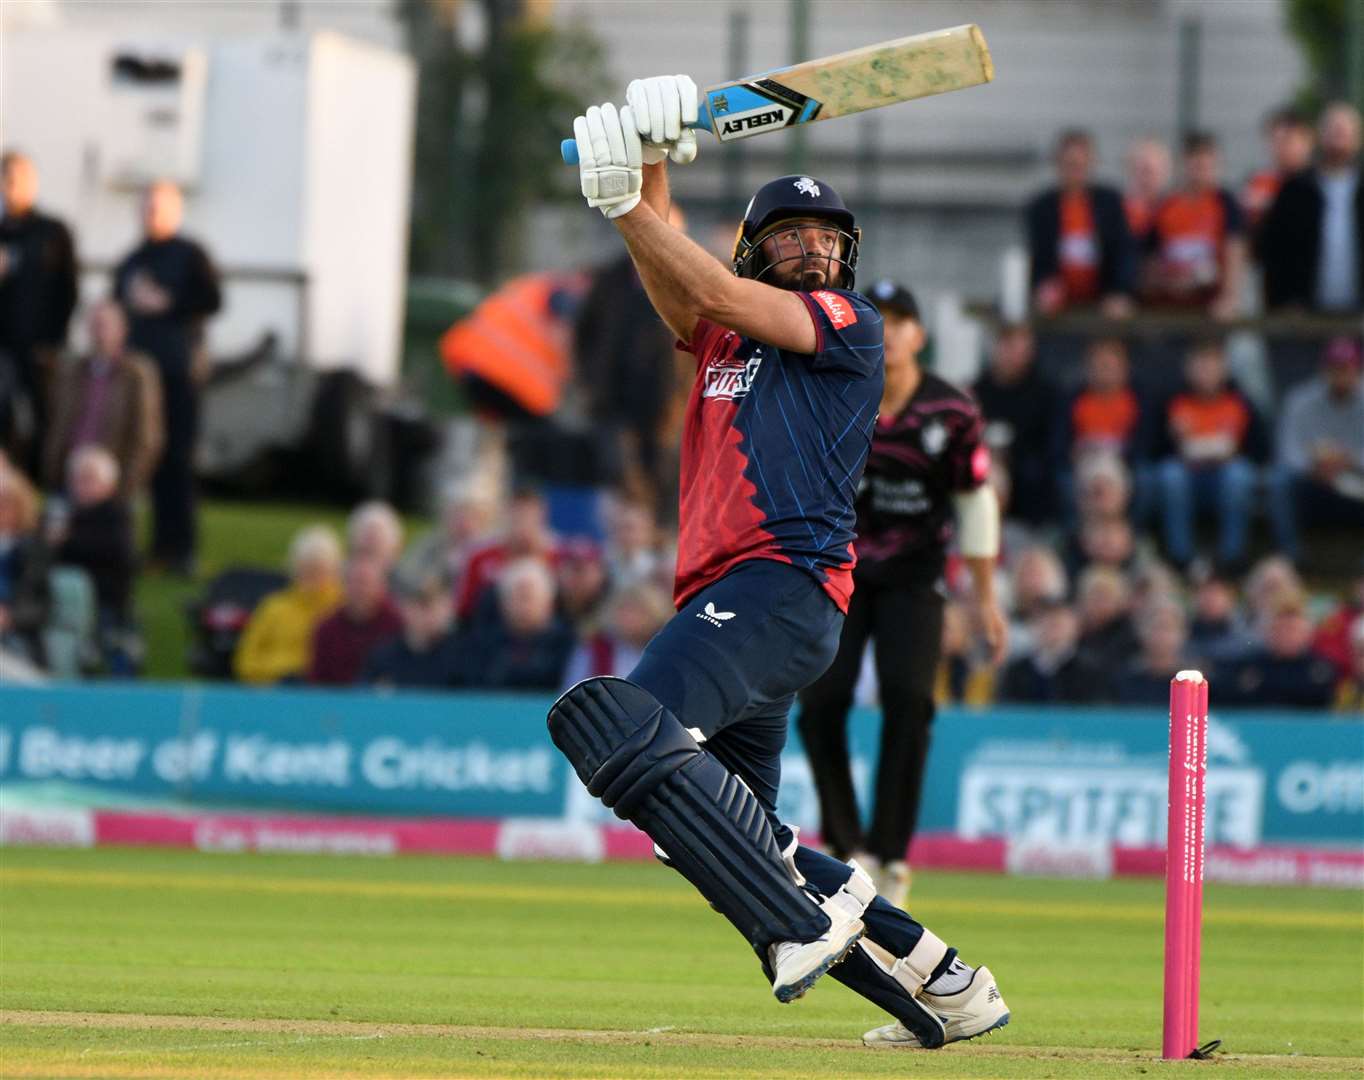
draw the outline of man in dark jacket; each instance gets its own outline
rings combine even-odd
[[[1335,103],[1324,112],[1320,124],[1319,158],[1316,167],[1298,174],[1284,182],[1265,218],[1257,249],[1264,266],[1264,297],[1266,309],[1297,307],[1320,311],[1358,312],[1364,305],[1364,187],[1359,177],[1360,112],[1347,103]]]
[[[1067,308],[1098,305],[1112,317],[1128,313],[1136,275],[1136,248],[1128,227],[1120,192],[1108,186],[1092,183],[1093,142],[1088,132],[1073,130],[1062,133],[1055,151],[1059,185],[1040,193],[1026,207],[1026,221],[1031,259],[1031,282],[1035,310],[1044,315],[1054,315]]]
[[[1357,108],[1345,102],[1328,106],[1320,120],[1317,165],[1285,180],[1266,215],[1257,238],[1257,254],[1262,264],[1264,305],[1267,311],[1302,310],[1347,314],[1364,311],[1364,185],[1360,181],[1361,120]],[[1316,368],[1318,342],[1295,339],[1269,340],[1271,370],[1279,396],[1311,378]]]
[[[1054,475],[1045,451],[1053,445],[1052,429],[1058,410],[1058,391],[1034,364],[1035,340],[1027,324],[1019,323],[1000,327],[988,366],[972,387],[985,418],[985,443],[1008,466],[1013,482],[1012,515],[1038,526],[1052,519]]]
[[[154,514],[152,556],[180,573],[192,570],[196,541],[192,456],[198,424],[198,387],[192,360],[203,335],[203,321],[222,306],[218,278],[205,250],[197,243],[178,234],[184,214],[181,193],[174,184],[163,181],[149,187],[143,203],[144,240],[120,264],[115,273],[115,294],[129,314],[131,346],[154,358],[161,376],[166,438],[164,452],[151,479]]]
[[[3,214],[0,218],[0,366],[13,365],[19,392],[26,398],[32,422],[21,464],[36,477],[46,425],[46,378],[65,341],[78,290],[74,246],[69,229],[60,221],[35,209],[39,178],[33,162],[22,153],[10,152],[0,157],[0,192],[3,196]]]

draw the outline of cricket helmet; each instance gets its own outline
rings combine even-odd
[[[838,283],[839,287],[851,289],[854,284],[861,234],[853,215],[836,191],[826,182],[806,175],[788,175],[773,180],[762,186],[750,200],[737,234],[733,255],[733,269],[736,276],[760,280],[774,267],[762,253],[762,241],[790,226],[785,223],[798,218],[814,218],[829,221],[837,233],[834,249],[827,257],[830,263],[840,265],[844,271]],[[832,284],[835,276],[830,271],[825,278]],[[802,240],[802,260],[807,257]]]

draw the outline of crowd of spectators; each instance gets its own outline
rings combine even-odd
[[[1358,558],[1364,551],[1364,358],[1357,330],[1344,337],[1306,334],[1278,339],[1272,320],[1265,328],[1268,390],[1252,395],[1236,378],[1227,324],[1244,315],[1302,320],[1364,317],[1364,186],[1360,182],[1360,113],[1338,102],[1325,108],[1317,127],[1293,108],[1276,111],[1266,122],[1267,163],[1235,191],[1224,178],[1216,137],[1197,131],[1183,138],[1177,177],[1168,145],[1146,137],[1127,148],[1125,188],[1096,180],[1094,140],[1084,131],[1065,131],[1056,144],[1056,183],[1029,201],[1025,211],[1035,324],[1004,325],[974,389],[986,418],[996,485],[1008,506],[1003,565],[1013,589],[1013,655],[999,672],[972,671],[964,633],[949,638],[956,678],[947,684],[963,700],[1156,703],[1165,697],[1170,672],[1186,666],[1211,670],[1219,704],[1359,708],[1364,661],[1364,571],[1344,602],[1307,591],[1298,570],[1319,576],[1302,536],[1306,527],[1336,538]],[[1082,338],[1061,318],[1073,312],[1102,318],[1103,333]],[[1148,313],[1184,315],[1155,333]],[[1275,553],[1252,563],[1254,550]]]
[[[1176,183],[1168,146],[1147,137],[1129,147],[1125,188],[1095,181],[1093,139],[1073,130],[1057,141],[1057,183],[1026,204],[1035,321],[999,326],[973,390],[984,412],[994,483],[1006,514],[1000,583],[1012,624],[1009,657],[994,667],[973,643],[968,605],[948,604],[938,694],[943,701],[1160,704],[1173,670],[1196,666],[1212,673],[1219,705],[1364,708],[1364,567],[1344,598],[1306,588],[1299,571],[1315,575],[1303,542],[1322,528],[1364,538],[1364,356],[1357,336],[1268,342],[1273,393],[1249,393],[1236,378],[1224,324],[1242,313],[1357,314],[1364,310],[1364,190],[1359,177],[1360,121],[1351,106],[1331,105],[1316,128],[1290,109],[1267,123],[1268,164],[1235,192],[1225,184],[1216,140],[1198,132],[1185,139]],[[231,656],[233,676],[247,684],[554,691],[592,674],[626,674],[671,612],[678,400],[689,378],[626,261],[603,267],[578,310],[575,338],[583,404],[608,464],[600,526],[587,536],[556,533],[545,492],[461,478],[445,488],[433,527],[410,540],[391,506],[369,502],[353,510],[343,537],[321,524],[300,530],[288,549],[289,582],[254,607]],[[0,232],[0,647],[9,673],[26,664],[62,676],[137,673],[133,502],[145,492],[152,506],[151,561],[171,572],[193,574],[197,549],[191,464],[205,321],[221,304],[216,276],[204,248],[181,235],[181,195],[171,184],[152,185],[142,204],[143,237],[84,316],[89,348],[77,356],[64,348],[75,302],[75,241],[66,226],[36,210],[37,171],[23,155],[6,154]],[[1151,340],[1126,331],[1148,310],[1201,315],[1200,329]],[[1087,340],[1055,330],[1055,315],[1099,314],[1109,329]]]
[[[402,523],[389,506],[366,502],[351,513],[345,543],[325,526],[309,526],[297,534],[290,549],[291,583],[261,601],[246,626],[233,656],[235,677],[246,683],[443,689],[455,687],[551,691],[590,675],[628,673],[647,642],[670,615],[672,557],[665,536],[646,507],[620,499],[607,502],[605,541],[560,537],[549,528],[545,498],[536,489],[519,489],[504,503],[467,484],[456,484],[447,491],[438,524],[403,551]]]

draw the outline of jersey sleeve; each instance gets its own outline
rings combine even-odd
[[[975,490],[987,482],[991,461],[989,449],[984,440],[984,420],[981,412],[974,400],[967,398],[962,400],[962,415],[954,430],[947,453],[946,463],[951,491],[963,492]]]
[[[873,374],[882,362],[883,334],[882,318],[878,310],[864,297],[857,293],[845,290],[825,289],[795,294],[807,305],[816,330],[816,349],[810,356],[811,367],[817,371],[841,371],[860,376]]]

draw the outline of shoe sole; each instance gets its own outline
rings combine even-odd
[[[844,959],[865,933],[865,926],[859,921],[857,930],[848,940],[841,950],[827,958],[803,977],[792,984],[774,988],[774,994],[780,1003],[789,1003],[803,997],[816,981]]]
[[[1011,1016],[1010,1012],[1005,1012],[994,1023],[978,1032],[968,1035],[958,1036],[946,1041],[943,1045],[949,1045],[956,1042],[967,1041],[987,1035],[1004,1027],[1010,1022]],[[868,1041],[864,1036],[863,1045],[872,1049],[884,1049],[888,1050],[903,1049],[928,1049],[916,1042],[911,1043],[907,1041],[896,1042],[885,1040]]]

